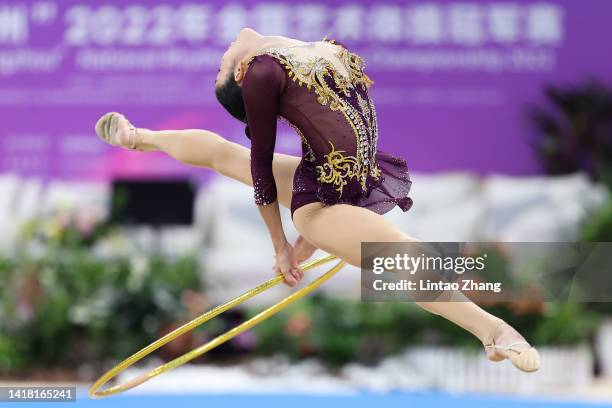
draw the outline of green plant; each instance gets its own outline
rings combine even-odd
[[[605,204],[588,217],[582,228],[581,235],[581,240],[589,242],[612,242],[612,200],[608,200]]]
[[[587,217],[586,221],[582,226],[580,237],[581,241],[592,242],[612,242],[612,199],[608,199],[606,203],[592,213]],[[590,310],[603,314],[612,315],[612,302],[591,302],[586,304],[586,307]]]
[[[293,359],[316,356],[331,366],[337,366],[351,362],[359,362],[365,364],[375,364],[385,357],[401,351],[412,345],[436,345],[457,346],[472,350],[479,350],[481,345],[470,333],[438,316],[421,310],[415,303],[363,303],[351,300],[335,299],[320,295],[307,299],[285,310],[275,317],[254,328],[259,341],[253,352],[261,355],[284,354]],[[519,327],[527,339],[538,345],[572,345],[587,341],[599,322],[598,315],[581,304],[559,303],[548,303],[541,313],[517,313],[510,304],[500,304],[486,308],[514,326]],[[291,322],[296,319],[302,322]]]
[[[579,86],[568,87],[548,86],[545,91],[550,107],[529,106],[528,115],[534,128],[538,133],[538,139],[535,144],[535,149],[547,173],[554,175],[585,171],[595,179],[600,180],[612,188],[612,90],[601,83],[591,81]]]
[[[114,225],[105,221],[100,214],[94,211],[57,210],[52,213],[32,219],[25,223],[21,226],[20,243],[24,245],[33,243],[37,243],[44,246],[48,249],[55,248],[59,250],[76,249],[90,247],[95,243],[109,235],[114,229]]]
[[[181,293],[187,289],[200,290],[202,286],[196,258],[189,256],[173,259],[156,255],[133,257],[98,258],[85,250],[58,251],[56,247],[40,258],[33,259],[23,258],[16,262],[3,262],[2,274],[3,284],[0,295],[3,300],[0,312],[0,371],[11,372],[24,368],[58,366],[65,368],[76,367],[85,362],[104,363],[101,358],[112,360],[122,359],[158,337],[165,326],[173,324],[186,318],[185,308],[181,301]]]
[[[593,334],[600,321],[599,315],[592,310],[589,310],[583,303],[549,303],[544,315],[533,330],[532,336],[534,344],[570,345],[580,343],[586,343]]]

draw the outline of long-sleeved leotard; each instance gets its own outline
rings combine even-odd
[[[405,160],[377,150],[378,128],[376,112],[368,92],[371,82],[363,71],[363,60],[338,44],[337,56],[347,70],[340,73],[328,59],[313,56],[304,61],[295,57],[290,48],[276,48],[266,50],[249,61],[242,88],[248,123],[246,133],[251,140],[251,168],[255,192],[255,200],[258,205],[266,205],[276,200],[276,190],[272,169],[272,161],[275,143],[277,118],[284,119],[296,130],[302,141],[302,159],[295,173],[291,209],[292,214],[301,206],[316,201],[326,205],[343,203],[361,206],[382,214],[397,205],[406,212],[413,203],[408,196],[411,184]]]
[[[275,201],[277,195],[276,186],[272,171],[272,163],[275,146],[277,122],[281,97],[286,85],[285,76],[283,68],[273,61],[261,57],[261,60],[253,61],[245,75],[242,91],[247,115],[247,121],[249,125],[246,131],[251,140],[251,169],[255,192],[255,200],[258,205],[266,205]]]

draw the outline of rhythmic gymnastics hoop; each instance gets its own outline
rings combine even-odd
[[[101,388],[120,373],[154,351],[187,332],[192,330],[222,313],[240,304],[254,296],[280,283],[284,280],[283,276],[279,275],[208,311],[160,338],[129,357],[102,375],[91,387],[88,393],[91,398],[101,398],[121,393],[137,386],[163,373],[173,369],[186,363],[218,346],[267,319],[292,303],[308,294],[330,278],[346,265],[345,261],[340,261],[328,271],[306,286],[290,295],[246,321],[185,354],[121,384],[100,391]],[[337,258],[332,255],[328,255],[309,262],[305,262],[298,267],[302,270],[307,271]]]

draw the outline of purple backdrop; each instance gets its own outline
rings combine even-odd
[[[131,4],[125,1],[8,1],[0,3],[0,170],[47,177],[78,178],[106,178],[116,175],[195,174],[204,178],[206,171],[187,169],[160,154],[140,154],[107,147],[94,136],[93,125],[99,116],[110,109],[126,114],[136,126],[156,128],[207,128],[246,145],[242,127],[221,110],[214,99],[213,82],[220,56],[240,28],[248,25],[266,34],[280,34],[314,41],[326,36],[342,41],[366,59],[367,71],[376,84],[372,88],[380,119],[380,148],[405,156],[411,169],[421,171],[468,169],[479,173],[502,172],[520,175],[539,171],[529,145],[530,130],[524,117],[524,103],[541,101],[542,83],[574,83],[590,77],[612,82],[612,54],[608,43],[612,35],[612,6],[608,0],[508,1],[465,1],[372,2],[307,0],[228,3],[221,1],[150,1]],[[280,151],[298,153],[299,139],[283,126],[278,141]]]

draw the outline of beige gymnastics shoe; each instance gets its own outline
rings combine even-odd
[[[122,114],[115,112],[109,112],[102,116],[97,122],[95,126],[95,131],[100,138],[113,146],[117,146],[132,150],[138,150],[138,134],[137,130]]]
[[[540,366],[540,359],[538,351],[527,342],[523,338],[516,330],[506,323],[502,321],[495,329],[484,346],[488,358],[492,361],[501,361],[505,359],[509,359],[515,367],[525,372],[533,372],[538,370]],[[503,343],[504,339],[508,340],[513,338],[517,339],[517,341],[511,341],[506,344]]]

